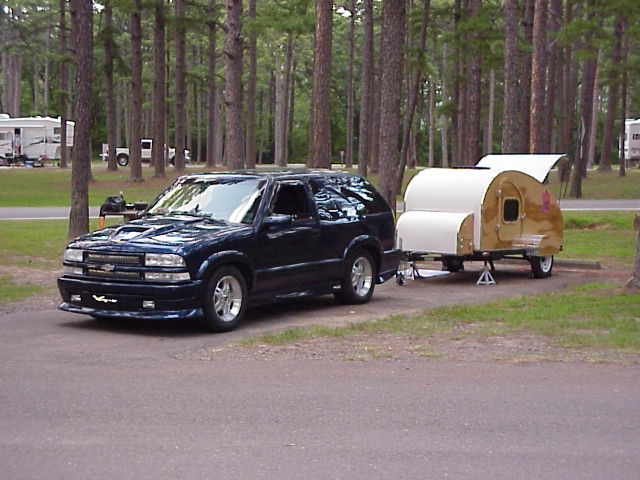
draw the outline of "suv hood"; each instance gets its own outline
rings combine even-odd
[[[148,216],[118,226],[110,227],[79,237],[70,246],[81,248],[101,247],[118,245],[136,247],[156,247],[160,245],[178,247],[205,239],[211,242],[211,237],[225,238],[232,233],[250,229],[248,225],[231,224],[214,219],[188,216]]]

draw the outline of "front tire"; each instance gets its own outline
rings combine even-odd
[[[359,250],[349,255],[342,281],[340,292],[335,295],[340,302],[350,304],[363,304],[369,301],[373,293],[375,287],[376,271],[376,267],[370,254],[364,250]]]
[[[552,256],[538,256],[530,257],[530,262],[531,266],[532,276],[537,279],[547,278],[547,277],[551,276],[554,261],[554,257]]]
[[[121,155],[117,157],[117,162],[119,166],[124,167],[128,165],[129,163],[129,157],[126,155]]]
[[[245,278],[237,268],[230,266],[223,266],[214,272],[207,285],[206,296],[204,303],[204,317],[201,322],[206,329],[216,332],[224,332],[233,330],[243,318],[247,307],[248,294]]]

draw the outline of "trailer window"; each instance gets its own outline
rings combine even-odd
[[[514,222],[518,220],[520,215],[519,214],[519,201],[516,199],[505,199],[503,205],[503,222]]]

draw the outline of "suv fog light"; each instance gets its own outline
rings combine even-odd
[[[145,309],[151,309],[151,310],[155,309],[155,301],[153,300],[143,300],[142,303],[142,308]]]
[[[81,303],[82,300],[81,295],[77,294],[72,294],[70,297],[70,301],[74,303]]]

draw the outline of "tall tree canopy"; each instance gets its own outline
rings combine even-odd
[[[640,118],[640,88],[635,88],[640,61],[640,2],[581,0],[411,0],[402,2],[405,14],[395,19],[406,34],[391,54],[386,51],[390,33],[384,11],[397,5],[398,0],[329,1],[325,0],[178,0],[112,0],[92,4],[93,68],[102,74],[92,76],[90,145],[95,158],[104,143],[136,149],[136,138],[155,138],[178,149],[176,168],[183,168],[181,149],[189,149],[194,160],[232,167],[272,162],[282,165],[292,162],[327,166],[352,157],[361,173],[380,171],[384,185],[387,175],[401,176],[405,163],[437,166],[473,164],[483,152],[556,152],[568,154],[574,161],[571,195],[581,196],[580,183],[593,159],[604,170],[619,162],[618,142],[623,118]],[[76,45],[68,41],[71,23],[65,20],[66,0],[16,0],[0,8],[0,110],[13,116],[52,115],[79,121],[81,112],[67,100],[77,98],[79,84],[67,80]],[[131,179],[142,179],[137,161],[131,161]],[[159,155],[154,161],[157,176],[164,173]]]

